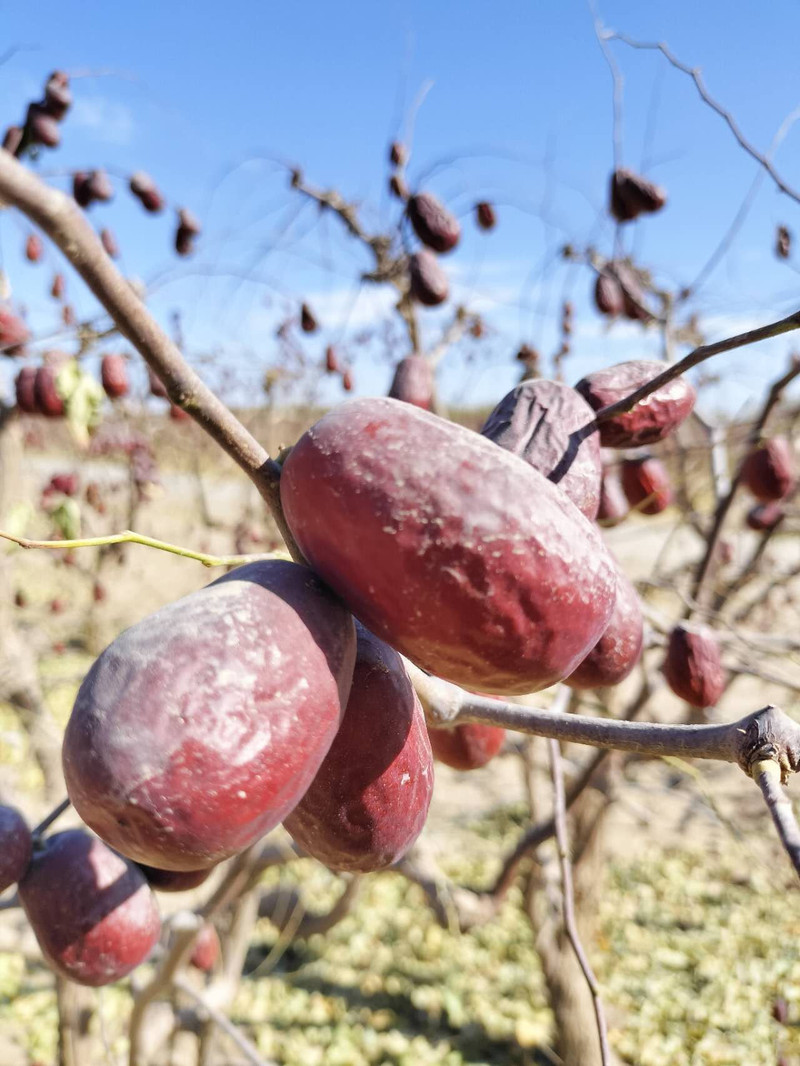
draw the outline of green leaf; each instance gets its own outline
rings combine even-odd
[[[88,444],[91,431],[99,424],[104,395],[102,387],[96,379],[82,369],[76,360],[70,360],[61,367],[56,378],[56,389],[64,401],[67,421],[75,437],[82,446]]]

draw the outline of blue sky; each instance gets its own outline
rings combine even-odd
[[[313,365],[331,340],[353,359],[357,392],[385,392],[394,360],[406,351],[401,333],[392,328],[391,292],[357,285],[369,262],[337,224],[295,201],[274,158],[300,163],[309,179],[362,201],[365,220],[375,227],[397,220],[397,209],[386,195],[386,148],[423,85],[430,86],[416,118],[409,178],[438,193],[462,219],[465,238],[445,263],[456,295],[486,315],[490,339],[451,354],[442,367],[443,392],[454,402],[492,402],[517,380],[513,353],[523,340],[553,352],[558,303],[566,291],[576,304],[578,321],[566,377],[572,381],[594,366],[658,351],[657,338],[627,324],[607,331],[589,306],[590,274],[565,270],[556,253],[565,240],[611,252],[613,231],[602,212],[612,155],[611,84],[586,5],[578,0],[350,3],[279,4],[249,0],[89,5],[71,0],[0,3],[1,47],[24,46],[0,68],[4,123],[17,122],[52,68],[73,72],[75,105],[63,126],[63,147],[43,155],[37,169],[66,188],[69,170],[100,164],[121,176],[139,167],[153,173],[172,205],[189,205],[203,220],[204,234],[195,258],[179,262],[170,252],[172,216],[146,217],[120,183],[115,203],[91,208],[93,222],[113,227],[124,250],[123,269],[152,283],[151,308],[166,325],[179,309],[190,355],[215,381],[223,363],[238,383],[233,397],[251,396],[277,355],[274,327],[305,295],[327,328],[305,345],[305,358]],[[670,286],[691,281],[725,231],[758,171],[717,116],[701,105],[691,82],[656,55],[613,46],[625,77],[623,160],[667,186],[670,205],[626,235],[640,261]],[[702,68],[709,90],[735,114],[744,132],[762,151],[800,99],[796,46],[799,16],[795,0],[753,5],[653,1],[599,4],[603,23],[642,40],[665,39],[682,60]],[[765,180],[732,249],[693,303],[711,340],[787,314],[800,291],[796,271],[774,260],[773,233],[779,221],[800,232],[800,208]],[[45,296],[58,253],[44,266],[29,266],[19,256],[28,225],[5,211],[0,219],[0,247],[15,299],[25,304],[39,336],[56,327],[54,306]],[[713,363],[726,385],[708,401],[737,410],[782,364],[789,345],[782,341]],[[778,169],[800,186],[800,121],[775,156]],[[498,202],[499,226],[490,236],[475,231],[470,207],[480,197]],[[80,315],[94,313],[93,300],[71,276],[69,292]],[[448,321],[446,311],[422,313],[429,342]],[[318,389],[323,400],[341,396],[339,385],[327,380]],[[360,348],[354,340],[370,328],[374,339]]]

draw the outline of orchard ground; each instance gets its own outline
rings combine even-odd
[[[610,1017],[612,1043],[621,1060],[642,1066],[720,1064],[774,1065],[779,1051],[800,1063],[800,1028],[779,1025],[770,1014],[776,996],[788,1000],[790,1019],[800,1021],[800,961],[795,947],[800,931],[794,876],[771,831],[757,788],[743,788],[740,770],[721,764],[686,764],[673,760],[632,763],[630,783],[610,814],[604,900],[590,947]],[[270,1060],[303,1065],[543,1063],[556,1061],[547,1048],[553,1032],[529,925],[512,899],[494,922],[461,936],[439,929],[416,888],[394,873],[368,876],[353,912],[328,934],[293,944],[263,920],[247,960],[251,976],[244,982],[231,1016]],[[93,549],[76,552],[77,567],[55,565],[54,553],[10,550],[6,564],[28,604],[19,610],[19,623],[36,648],[55,728],[63,728],[78,684],[96,653],[124,627],[218,576],[197,563],[130,545],[102,575],[108,597],[98,604],[92,598]],[[152,419],[162,487],[137,515],[136,531],[204,552],[233,553],[232,529],[241,517],[270,534],[254,489],[194,426]],[[433,807],[423,839],[451,878],[475,888],[487,884],[522,827],[526,810],[521,760],[509,751],[484,769],[463,775],[438,765]],[[19,911],[0,913],[0,1062],[7,1066],[54,1062],[57,1020],[52,978]],[[13,497],[34,507],[51,474],[80,468],[83,484],[96,480],[109,499],[108,514],[101,520],[84,507],[86,535],[123,529],[127,492],[125,467],[107,459],[77,462],[63,426],[32,419],[16,428],[31,432],[21,466],[23,479]],[[632,580],[650,573],[674,526],[671,511],[655,518],[632,518],[606,536]],[[41,810],[38,773],[26,757],[26,739],[10,707],[0,707],[0,773],[33,819]],[[265,875],[265,884],[302,885],[304,899],[320,911],[337,896],[337,881],[316,863],[302,861]],[[108,1062],[123,1062],[128,982],[100,991],[98,999]],[[786,697],[766,682],[737,679],[716,711],[722,721]],[[296,417],[260,415],[256,433],[270,449],[294,440],[314,416],[308,411]],[[777,591],[766,608],[776,613],[771,632],[794,631],[798,610]],[[664,572],[695,548],[686,529],[666,545]],[[797,537],[776,537],[771,556],[789,566],[797,564]],[[662,721],[683,714],[680,702],[663,689],[655,704]],[[781,675],[800,686],[800,662],[780,662]],[[159,896],[163,914],[188,903],[187,896]],[[742,531],[733,547],[742,559],[754,535]],[[43,518],[35,516],[26,531],[30,536],[48,535]],[[48,610],[55,597],[66,605],[60,614]]]

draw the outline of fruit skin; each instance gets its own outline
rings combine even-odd
[[[115,353],[106,353],[101,360],[101,380],[102,386],[108,397],[112,399],[117,399],[125,396],[129,390],[129,385],[126,362],[122,355]]]
[[[209,923],[205,923],[198,933],[189,961],[192,966],[205,973],[211,972],[219,957],[221,950],[219,937],[214,926]]]
[[[629,512],[628,504],[618,475],[608,470],[604,470],[602,477],[600,499],[596,518],[599,523],[606,527],[612,527],[622,522],[627,516]]]
[[[400,361],[397,365],[388,395],[393,398],[412,404],[426,410],[430,410],[432,405],[434,389],[434,375],[432,366],[428,359],[420,355],[410,355]]]
[[[493,230],[496,225],[496,213],[492,204],[484,201],[475,204],[476,222],[479,228],[485,231]]]
[[[796,484],[795,464],[791,446],[785,437],[775,437],[764,441],[752,448],[744,459],[741,469],[741,480],[756,499],[763,503],[781,500],[791,493]]]
[[[134,865],[80,828],[53,835],[46,840],[42,849],[35,851],[27,874],[19,883],[20,900],[47,962],[54,969],[76,983],[96,987],[107,985],[124,977],[148,957],[159,937],[160,921],[157,903],[141,871]]]
[[[632,171],[626,168],[617,168],[612,174],[610,188],[610,211],[614,218],[621,222],[633,220],[643,213],[653,213],[662,209],[668,200],[664,189]]]
[[[355,630],[350,614],[311,571],[294,563],[272,560],[242,566],[203,589],[165,607],[122,633],[99,657],[81,685],[64,737],[63,762],[67,791],[80,816],[104,840],[138,862],[166,870],[205,869],[254,842],[279,823],[302,797],[332,743],[349,690],[355,654]]]
[[[32,837],[26,821],[17,809],[9,806],[0,806],[0,893],[21,880],[28,868],[32,854]]]
[[[601,423],[599,430],[600,443],[603,447],[616,448],[640,447],[660,441],[674,431],[692,412],[696,399],[696,392],[690,382],[682,377],[678,377],[641,400],[632,410]],[[614,365],[589,374],[578,382],[575,387],[595,412],[624,398],[665,370],[664,365],[653,361],[635,360]]]
[[[749,529],[759,532],[769,531],[779,524],[785,517],[785,511],[780,502],[774,501],[769,503],[756,505],[747,513],[745,521]]]
[[[721,664],[719,647],[716,638],[711,630],[704,626],[689,628],[679,624],[671,632],[666,656],[662,669],[666,681],[673,693],[694,707],[700,709],[715,706],[725,689],[725,675]]]
[[[428,733],[434,757],[439,761],[459,771],[469,771],[483,767],[500,751],[504,744],[506,733],[504,728],[476,723],[465,723],[449,728],[438,728],[428,727]]]
[[[471,689],[500,694],[526,693],[548,686],[570,673],[601,636],[611,615],[615,594],[615,569],[598,532],[559,489],[522,460],[478,434],[405,403],[387,398],[350,400],[326,415],[299,439],[282,466],[281,497],[287,521],[305,557],[369,629],[422,668]]]
[[[595,432],[578,444],[570,439],[570,434],[593,420],[594,414],[591,408],[575,390],[560,382],[536,379],[521,382],[499,402],[488,418],[480,432],[501,447],[517,455],[556,484],[589,520],[596,518],[599,502],[602,470],[599,437]]]
[[[366,872],[384,869],[399,860],[417,839],[425,824],[433,790],[433,760],[423,711],[398,653],[357,624],[357,651],[352,687],[339,731],[311,786],[283,824],[303,850],[333,870]]]
[[[409,282],[411,296],[420,303],[426,306],[437,306],[447,300],[449,293],[449,282],[446,274],[439,264],[435,255],[425,249],[409,256]]]
[[[423,192],[410,196],[406,206],[406,212],[416,234],[422,243],[437,253],[445,253],[456,247],[460,237],[460,224],[454,216],[434,194]]]
[[[35,391],[36,368],[27,366],[20,369],[15,381],[16,404],[21,412],[29,414],[38,413]]]
[[[64,402],[58,391],[56,385],[56,370],[51,366],[41,366],[36,369],[34,384],[35,399],[37,412],[51,418],[63,417],[65,410]]]
[[[643,616],[638,594],[626,575],[618,568],[617,575],[617,593],[614,609],[607,628],[595,646],[572,674],[566,679],[565,684],[575,689],[590,689],[614,686],[629,676],[640,659],[643,645]]]
[[[621,481],[624,493],[631,507],[643,514],[654,515],[662,512],[671,504],[673,497],[672,490],[666,470],[660,460],[649,456],[626,460],[621,464]]]
[[[142,871],[147,881],[154,890],[162,892],[179,892],[193,889],[206,881],[215,867],[190,871],[180,871],[164,870],[143,864],[137,864]]]
[[[23,354],[26,344],[30,337],[29,330],[21,318],[9,311],[0,309],[0,354],[5,356],[12,357]]]

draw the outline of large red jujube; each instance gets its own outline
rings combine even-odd
[[[758,443],[750,450],[744,460],[741,470],[742,482],[760,502],[767,503],[783,499],[794,489],[796,482],[795,465],[791,445],[785,437],[775,437]]]
[[[389,396],[406,402],[427,410],[431,408],[434,390],[434,374],[430,361],[421,355],[410,355],[400,361],[396,368],[389,392]]]
[[[725,689],[725,676],[721,661],[719,646],[713,631],[704,626],[689,627],[678,624],[671,632],[666,656],[662,668],[665,679],[673,692],[692,706],[699,709],[715,706]]]
[[[98,658],[80,687],[64,738],[63,761],[68,793],[79,814],[104,840],[134,860],[166,871],[206,868],[256,841],[284,818],[304,794],[335,736],[349,691],[355,654],[355,631],[351,615],[310,570],[292,563],[274,560],[249,564],[144,619],[120,635]]]
[[[158,940],[161,926],[157,904],[141,870],[82,829],[73,829],[48,838],[41,849],[35,851],[30,867],[19,885],[20,900],[46,960],[52,968],[76,983],[95,987],[109,984],[124,977],[147,958]]]
[[[446,253],[456,246],[460,237],[460,225],[457,219],[434,194],[423,192],[411,196],[407,203],[406,211],[416,234],[423,243],[437,253]]]
[[[640,458],[626,460],[621,464],[620,473],[623,490],[631,507],[646,515],[655,515],[665,510],[672,503],[673,495],[666,469],[661,461],[651,456],[644,456]]]
[[[333,870],[367,872],[386,868],[401,858],[423,830],[433,791],[433,763],[424,714],[398,653],[358,624],[357,655],[350,694],[339,731],[307,792],[284,822],[284,827],[303,850]]]
[[[498,694],[519,694],[543,688],[569,675],[601,635],[611,615],[615,596],[615,567],[597,531],[559,489],[521,459],[475,433],[412,406],[389,398],[353,400],[328,413],[299,439],[282,466],[281,497],[288,523],[305,557],[369,629],[421,667],[465,687]]]
[[[31,832],[24,818],[16,808],[8,806],[0,806],[0,893],[23,878],[31,859],[32,851]]]
[[[599,439],[595,432],[578,443],[570,437],[573,432],[593,421],[594,411],[572,387],[560,382],[538,379],[523,381],[502,399],[488,417],[480,433],[520,457],[550,480],[554,481],[588,519],[595,519],[598,510],[602,472]]]

